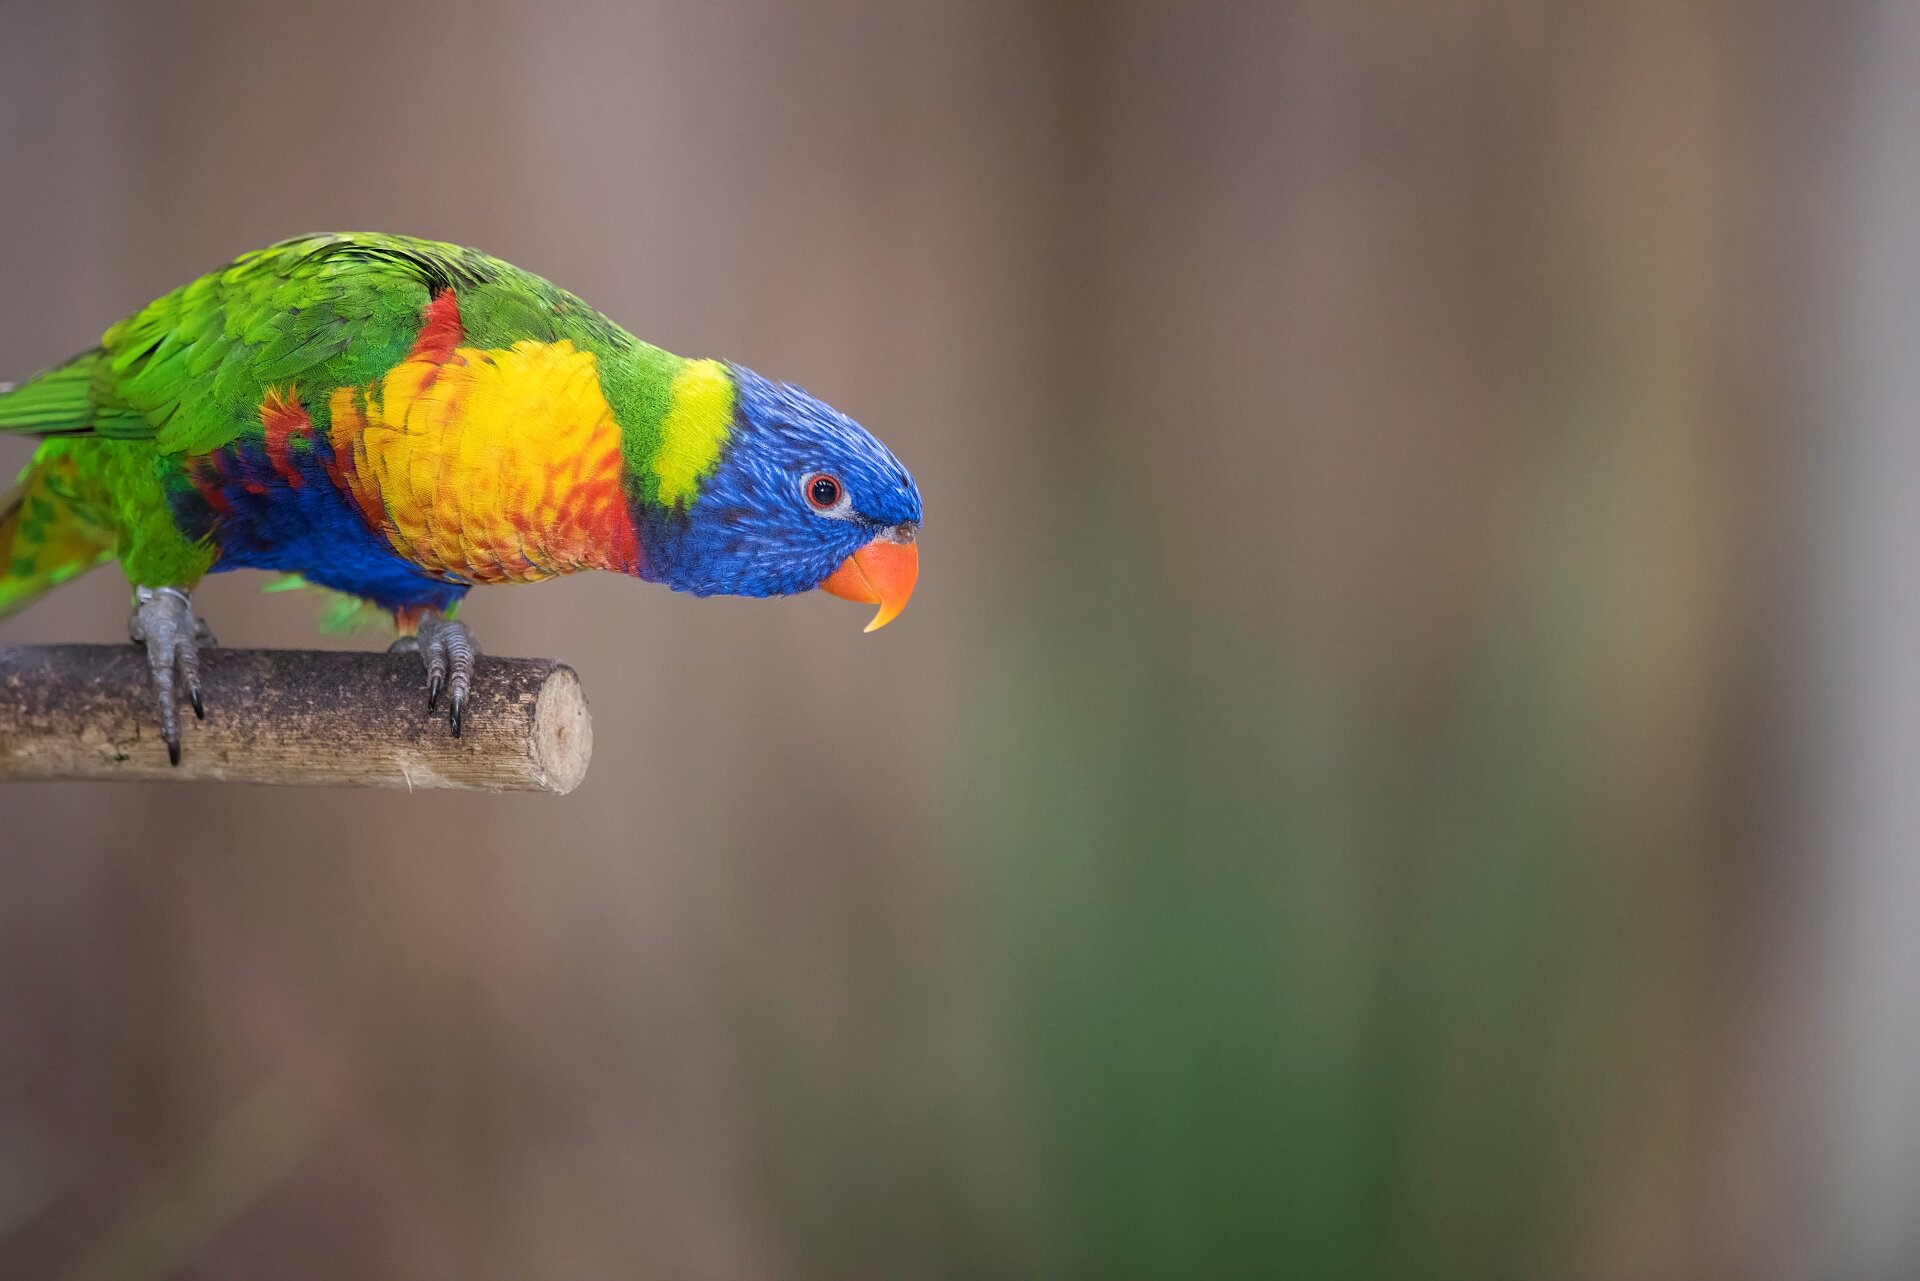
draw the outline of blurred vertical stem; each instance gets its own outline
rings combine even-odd
[[[988,854],[996,975],[1030,1169],[1032,1269],[1056,1277],[1688,1275],[1701,1267],[1716,1030],[1707,1017],[1727,922],[1715,908],[1728,682],[1741,666],[1734,531],[1751,468],[1735,430],[1742,244],[1728,232],[1741,192],[1744,26],[1734,10],[1643,5],[1600,22],[1572,4],[1522,16],[1490,3],[1384,20],[1360,7],[1299,7],[1268,23],[1239,10],[1211,27],[1140,5],[1089,10],[1064,84],[1097,106],[1076,141],[1091,201],[1067,205],[1066,309],[1089,347],[1064,353],[1062,417],[1046,500],[1020,543],[1040,550],[1021,641],[1003,640],[977,678],[1000,698],[979,708],[970,842]],[[1247,56],[1279,30],[1294,46],[1278,69]]]

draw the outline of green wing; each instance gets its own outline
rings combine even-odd
[[[477,251],[406,237],[357,233],[303,237],[250,254],[167,295],[107,331],[100,346],[0,397],[0,432],[154,440],[163,452],[205,453],[260,431],[259,406],[267,389],[310,386],[325,390],[372,382],[402,359],[419,332],[426,303],[439,290],[453,287],[494,313],[521,330],[550,328],[574,300],[541,281]]]

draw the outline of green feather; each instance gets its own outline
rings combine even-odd
[[[102,354],[95,350],[57,368],[44,372],[0,397],[0,431],[46,434],[86,431],[91,426],[92,408],[89,396],[96,364]]]
[[[323,634],[334,635],[393,628],[394,620],[392,613],[355,596],[311,583],[299,574],[288,574],[263,585],[261,590],[265,595],[307,590],[321,602],[318,625]],[[458,601],[444,613],[447,618],[456,618],[459,606]]]

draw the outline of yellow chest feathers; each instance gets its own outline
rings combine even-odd
[[[566,342],[525,342],[500,351],[458,347],[445,352],[418,352],[368,388],[342,387],[332,395],[330,438],[345,488],[370,526],[385,533],[396,551],[433,574],[475,583],[529,581],[583,569],[638,570],[639,552],[624,494],[620,428],[601,390],[595,357]]]

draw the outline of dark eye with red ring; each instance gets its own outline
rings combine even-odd
[[[804,483],[804,489],[809,503],[815,508],[823,511],[831,509],[839,502],[842,496],[842,488],[837,478],[824,474],[815,474],[808,477]]]

